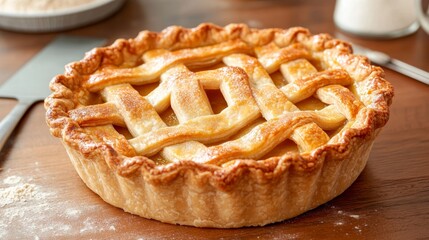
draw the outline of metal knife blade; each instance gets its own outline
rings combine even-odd
[[[354,44],[352,44],[353,48],[355,54],[358,54],[366,56],[374,63],[381,66],[391,69],[405,75],[421,82],[429,85],[429,73],[423,70],[401,61],[390,57],[390,56],[382,52],[373,50]]]
[[[13,130],[21,118],[31,105],[36,102],[42,100],[48,96],[50,92],[49,87],[50,80],[56,75],[64,72],[64,66],[72,61],[76,61],[84,57],[84,53],[104,43],[105,39],[83,37],[65,36],[61,35],[43,49],[27,63],[8,80],[0,86],[0,98],[14,98],[18,100],[17,105],[12,110],[0,123],[0,152]]]

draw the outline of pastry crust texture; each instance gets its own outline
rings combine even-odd
[[[110,46],[93,49],[80,61],[67,65],[64,74],[56,76],[51,82],[50,87],[53,93],[45,100],[46,120],[52,135],[60,138],[77,172],[87,186],[107,202],[127,212],[168,223],[201,227],[232,228],[247,226],[261,226],[291,218],[324,204],[342,193],[355,181],[366,165],[374,139],[388,120],[393,88],[384,78],[383,70],[371,64],[366,57],[354,55],[350,44],[323,34],[312,35],[307,29],[299,27],[284,29],[253,29],[243,24],[232,24],[222,27],[205,23],[191,29],[173,26],[160,32],[142,31],[136,38],[117,40]],[[210,99],[200,89],[220,89],[228,106],[219,112],[207,107]],[[170,100],[178,120],[173,124],[165,124],[157,114],[168,108]],[[304,110],[297,107],[307,97],[325,105],[318,110]],[[269,154],[285,141],[294,142],[294,150],[273,154]],[[156,89],[144,97],[133,89],[157,82]],[[289,81],[274,88],[270,76],[280,72]],[[126,126],[129,133],[120,134],[118,129]],[[236,126],[252,126],[241,132]],[[192,69],[204,69],[203,74]]]

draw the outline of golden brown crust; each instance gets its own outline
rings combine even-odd
[[[87,185],[107,201],[133,213],[167,222],[198,226],[221,227],[236,227],[252,225],[262,225],[292,217],[332,199],[346,189],[357,177],[365,165],[372,143],[380,128],[387,123],[394,88],[384,79],[383,69],[371,65],[366,57],[353,55],[350,45],[325,34],[313,35],[306,29],[298,27],[287,29],[253,29],[241,24],[232,24],[223,28],[210,24],[202,24],[192,30],[174,26],[157,33],[146,31],[140,33],[135,39],[118,40],[111,46],[95,49],[88,53],[83,60],[67,65],[65,74],[53,79],[50,86],[53,93],[45,100],[46,118],[52,134],[62,139],[80,175]],[[133,82],[137,78],[141,81],[146,76],[159,76],[164,69],[156,65],[139,67],[145,60],[156,58],[158,53],[148,51],[155,49],[186,51],[180,49],[220,44],[219,51],[207,46],[216,56],[226,56],[232,52],[247,53],[253,48],[270,46],[257,49],[255,54],[262,56],[261,64],[269,71],[278,68],[279,63],[262,60],[265,53],[274,47],[296,49],[292,51],[280,52],[274,59],[287,59],[291,61],[308,55],[320,64],[319,68],[329,70],[318,72],[310,81],[300,80],[294,81],[280,89],[286,94],[287,99],[257,103],[259,107],[281,102],[286,111],[295,111],[292,104],[314,94],[328,102],[331,96],[341,97],[343,104],[350,106],[350,109],[338,104],[334,107],[348,119],[347,128],[342,129],[325,144],[309,143],[308,151],[287,153],[281,156],[260,159],[261,153],[256,154],[252,152],[236,154],[237,149],[231,142],[213,147],[191,161],[180,161],[158,165],[146,155],[135,155],[134,151],[143,152],[138,145],[119,137],[93,137],[97,127],[84,130],[83,126],[92,126],[93,117],[77,107],[92,101],[90,92],[104,89],[107,85]],[[91,174],[100,175],[109,185],[116,181],[119,189],[141,184],[137,191],[142,191],[141,198],[150,198],[144,191],[158,191],[157,186],[166,191],[175,189],[193,202],[175,202],[172,211],[189,214],[189,218],[173,216],[169,213],[156,214],[148,208],[135,210],[135,204],[124,204],[114,193],[104,192],[101,182],[91,178]],[[216,200],[220,202],[224,194],[231,198],[224,204],[246,200],[247,190],[238,190],[244,187],[253,188],[259,194],[265,193],[268,201],[291,201],[298,206],[282,206],[288,209],[263,209],[270,214],[261,219],[255,213],[243,214],[244,209],[250,212],[251,203],[244,204],[243,209],[233,206],[228,211],[240,212],[229,218],[220,216],[225,213],[196,213],[199,208],[190,195],[194,191],[206,191],[220,197]],[[280,129],[292,126],[290,132],[280,138],[269,138],[280,142],[297,129],[325,138],[319,127],[311,125],[312,121],[323,127],[324,111],[316,113],[305,112],[295,113],[278,118],[278,114],[267,110],[264,116]],[[103,105],[93,105],[114,119],[103,123],[124,125],[119,108],[107,103]],[[283,198],[277,190],[270,194],[262,187],[283,183],[289,196]],[[342,86],[330,84],[345,84],[357,94],[358,101],[344,92]],[[186,59],[177,60],[174,56],[168,56],[167,65],[184,63]],[[280,132],[275,129],[261,127],[258,131],[274,131],[263,136],[272,137]],[[136,99],[127,95],[128,107],[132,107]],[[297,140],[309,138],[304,135],[295,133],[293,138]],[[224,71],[238,71],[236,76],[240,76],[242,69],[233,67]],[[306,184],[312,185],[308,191],[298,189]],[[107,89],[102,95],[107,98],[115,96],[109,94]],[[181,191],[175,188],[181,184],[187,185]],[[167,211],[167,205],[154,206]],[[235,60],[245,59],[240,55],[234,55]],[[257,68],[245,70],[258,74]],[[117,180],[106,179],[113,174]],[[298,181],[295,186],[290,186],[294,181]],[[308,178],[309,182],[298,182]],[[307,200],[310,195],[315,201]],[[155,201],[153,198],[141,201]],[[165,141],[170,140],[166,134]],[[162,129],[157,134],[162,135]],[[259,139],[265,142],[269,139]]]

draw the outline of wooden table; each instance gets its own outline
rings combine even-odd
[[[395,86],[395,95],[390,120],[375,143],[367,166],[355,183],[343,194],[325,205],[291,220],[263,227],[222,230],[175,226],[141,218],[126,213],[105,203],[85,186],[74,170],[60,142],[50,135],[44,121],[45,112],[42,103],[35,104],[25,116],[0,154],[0,188],[16,187],[16,191],[21,191],[21,197],[0,204],[0,239],[140,239],[244,239],[420,239],[429,238],[429,87],[386,68],[386,78]],[[111,43],[114,39],[135,37],[140,30],[147,29],[158,31],[173,24],[191,27],[207,21],[222,25],[234,22],[243,22],[255,27],[288,27],[300,25],[308,28],[314,33],[325,32],[389,54],[394,57],[429,71],[429,36],[421,30],[410,36],[392,40],[376,40],[357,38],[339,31],[332,22],[335,0],[323,2],[314,0],[265,1],[225,0],[216,1],[166,0],[150,0],[134,1],[130,0],[117,14],[99,23],[62,33],[75,35],[105,37]],[[18,33],[0,30],[0,83],[5,81],[59,33],[35,34]],[[4,117],[16,103],[13,99],[0,99],[0,118]]]

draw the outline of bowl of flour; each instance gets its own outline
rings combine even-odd
[[[119,10],[125,2],[125,0],[40,0],[0,0],[0,28],[8,30],[24,32],[50,32],[61,31],[84,26],[104,19],[110,16]]]

